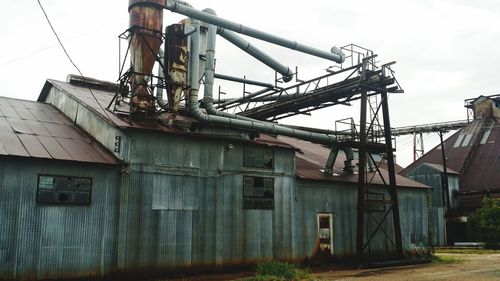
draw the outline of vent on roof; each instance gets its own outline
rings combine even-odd
[[[69,74],[67,77],[67,82],[73,85],[79,86],[88,87],[92,89],[101,90],[115,93],[117,92],[119,88],[119,84],[87,77],[85,77],[77,75]]]

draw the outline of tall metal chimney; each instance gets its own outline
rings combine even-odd
[[[147,116],[149,112],[154,112],[155,108],[154,98],[147,85],[152,73],[153,67],[162,42],[162,34],[163,8],[164,0],[129,0],[130,29],[129,30],[132,35],[130,38],[130,49],[132,69],[134,73],[131,78],[131,91],[130,110],[132,115],[138,115]]]

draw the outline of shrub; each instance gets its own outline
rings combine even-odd
[[[310,280],[310,272],[306,269],[300,269],[295,265],[287,263],[276,261],[267,261],[269,262],[264,262],[257,265],[257,276],[255,276],[253,280],[258,281],[278,281],[305,280]]]
[[[484,197],[482,201],[482,207],[476,210],[471,217],[471,222],[474,230],[475,229],[477,238],[482,241],[492,243],[496,243],[500,242],[500,198],[488,198]]]

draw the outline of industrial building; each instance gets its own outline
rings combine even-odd
[[[433,187],[432,197],[431,220],[434,230],[434,237],[433,242],[437,245],[451,244],[458,242],[470,241],[470,228],[467,224],[468,218],[473,210],[480,208],[482,197],[500,198],[500,128],[499,124],[500,116],[500,100],[498,95],[493,96],[481,96],[465,101],[465,106],[468,110],[470,122],[443,142],[443,146],[438,145],[416,161],[404,169],[400,174],[404,175],[417,181]],[[443,155],[445,155],[445,160],[443,163]],[[444,154],[441,148],[444,147]]]
[[[334,166],[335,176],[325,175],[321,170],[330,149],[307,142],[285,137],[278,139],[263,135],[253,140],[243,137],[250,132],[202,126],[203,133],[175,130],[159,123],[145,125],[129,124],[109,112],[105,114],[88,93],[87,87],[69,82],[48,80],[37,102],[1,98],[2,203],[0,207],[2,244],[1,277],[5,279],[36,279],[103,276],[117,272],[168,272],[187,268],[198,269],[249,264],[268,258],[298,262],[313,258],[320,253],[318,220],[324,216],[328,218],[327,228],[332,232],[329,250],[334,258],[353,258],[355,254],[357,176],[342,171],[343,164],[340,157]],[[397,180],[405,251],[412,253],[426,250],[427,244],[427,186],[399,176]],[[383,233],[378,233],[368,250],[374,256],[394,256],[394,248]],[[115,92],[93,89],[98,101],[106,104]],[[384,205],[376,204],[371,214],[381,218]],[[375,184],[371,191],[387,198],[385,189]],[[183,122],[190,128],[200,126],[187,117]],[[390,220],[383,226],[389,233],[393,229]]]
[[[271,85],[258,93],[216,104],[212,96],[214,73],[214,40],[216,33],[237,45],[243,41],[231,31],[244,32],[283,46],[341,63],[347,58],[340,48],[325,52],[245,27],[238,28],[217,17],[208,9],[201,12],[180,1],[130,1],[131,27],[124,38],[129,42],[131,68],[122,72],[118,84],[70,74],[65,81],[46,80],[37,102],[0,98],[0,226],[0,251],[0,280],[33,280],[145,275],[167,275],[176,272],[213,270],[252,265],[266,259],[311,263],[350,260],[376,260],[399,259],[429,254],[428,186],[396,174],[391,141],[387,93],[402,92],[389,63],[375,70],[373,54],[321,77],[285,88]],[[347,104],[361,101],[361,122],[351,132],[334,135],[310,129],[293,128],[269,121],[339,104]],[[281,82],[290,81],[294,73],[252,46],[249,52],[282,75]],[[162,9],[181,13],[191,18],[162,31]],[[377,116],[367,116],[368,97],[381,95],[381,102],[376,110],[384,116],[379,123]],[[248,112],[233,114],[223,110],[234,103],[256,103]],[[320,80],[342,74],[347,78],[321,87]],[[204,86],[204,99],[197,98],[202,75]],[[160,66],[160,75],[152,75],[154,63]],[[158,51],[164,38],[165,42],[163,59]]]

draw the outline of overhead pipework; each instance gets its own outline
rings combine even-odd
[[[345,56],[341,50],[337,48],[332,48],[330,52],[323,51],[303,44],[296,41],[289,40],[272,34],[266,33],[250,27],[230,21],[202,11],[197,10],[176,0],[165,0],[165,9],[208,23],[216,26],[242,34],[287,48],[319,57],[339,63],[341,63],[345,60]]]
[[[344,62],[345,56],[339,49],[333,48],[331,52],[324,51],[273,35],[217,17],[212,9],[196,10],[189,4],[183,1],[159,0],[129,0],[130,27],[122,39],[128,39],[128,48],[122,65],[125,65],[127,54],[130,58],[130,69],[125,72],[124,67],[120,67],[120,89],[108,107],[108,110],[114,102],[114,112],[130,115],[130,119],[147,121],[153,119],[159,111],[166,110],[175,114],[180,110],[182,101],[187,100],[187,77],[190,70],[184,67],[184,63],[188,58],[188,49],[184,42],[194,32],[189,22],[195,20],[200,20],[202,27],[199,31],[206,37],[207,32],[206,27],[210,24],[219,35],[282,75],[281,80],[276,77],[275,85],[246,79],[241,80],[233,79],[229,76],[213,74],[219,78],[261,86],[267,89],[274,89],[279,81],[288,82],[292,80],[294,73],[290,68],[282,64],[242,38],[232,31],[305,53],[337,62]],[[167,27],[164,34],[162,30],[163,8],[191,17],[178,24]],[[166,42],[165,46],[164,59],[160,58],[159,50],[164,38]],[[159,70],[162,75],[156,76],[152,74],[153,67],[157,61]],[[164,104],[161,89],[166,89],[168,103]],[[128,112],[119,107],[124,103],[129,104]],[[160,95],[155,97],[155,88]],[[204,65],[204,57],[199,64]],[[201,67],[200,74],[204,73]]]
[[[270,134],[287,136],[328,146],[332,149],[325,167],[326,175],[333,175],[334,163],[340,149],[347,155],[343,170],[353,174],[355,166],[353,148],[359,153],[357,167],[358,177],[357,256],[362,258],[367,247],[391,212],[394,226],[393,237],[382,231],[391,240],[398,255],[403,256],[402,240],[390,126],[387,93],[402,93],[401,88],[391,68],[392,62],[375,68],[375,54],[364,55],[357,64],[345,67],[340,63],[345,62],[344,48],[333,48],[328,52],[314,48],[217,17],[211,8],[200,12],[184,2],[173,0],[131,0],[129,9],[131,20],[129,32],[133,34],[130,40],[131,68],[125,76],[120,79],[121,84],[131,83],[130,116],[146,115],[157,109],[156,102],[163,109],[168,107],[174,119],[180,108],[181,100],[186,99],[186,111],[201,123],[205,124]],[[329,74],[293,85],[296,93],[290,93],[291,87],[268,87],[238,99],[220,104],[221,109],[243,101],[247,102],[258,101],[262,105],[248,109],[238,115],[218,110],[213,103],[213,88],[215,76],[215,40],[217,33],[284,76],[283,81],[290,80],[293,74],[288,67],[284,66],[235,34],[231,31],[332,61],[341,64],[338,71],[329,70]],[[337,136],[306,129],[296,129],[270,122],[297,114],[306,114],[311,111],[339,104],[348,104],[359,99],[361,103],[359,132],[357,137],[351,140],[339,140]],[[391,205],[373,231],[365,235],[364,228],[367,202],[366,191],[372,183],[368,176],[367,161],[372,153],[386,155],[389,179],[383,181],[391,198],[382,203]],[[184,15],[189,18],[167,28],[165,53],[163,63],[157,56],[163,37],[161,24],[163,20],[162,8]],[[153,96],[154,86],[150,84],[154,78],[158,80],[157,86],[165,86],[168,99],[168,106]],[[368,98],[375,95],[381,96],[381,102],[376,104],[375,116],[367,123]],[[368,136],[383,123],[384,137],[382,141],[369,141]],[[163,70],[163,77],[156,77],[151,74],[155,60]],[[343,80],[330,85],[327,78],[340,74],[345,75]],[[202,80],[204,84],[203,111],[200,107],[199,90]],[[383,122],[378,121],[378,114],[383,115]],[[381,171],[375,166],[376,172],[383,178]],[[349,58],[354,62],[354,51]],[[320,86],[325,79],[327,86]],[[283,99],[284,95],[291,96]]]

